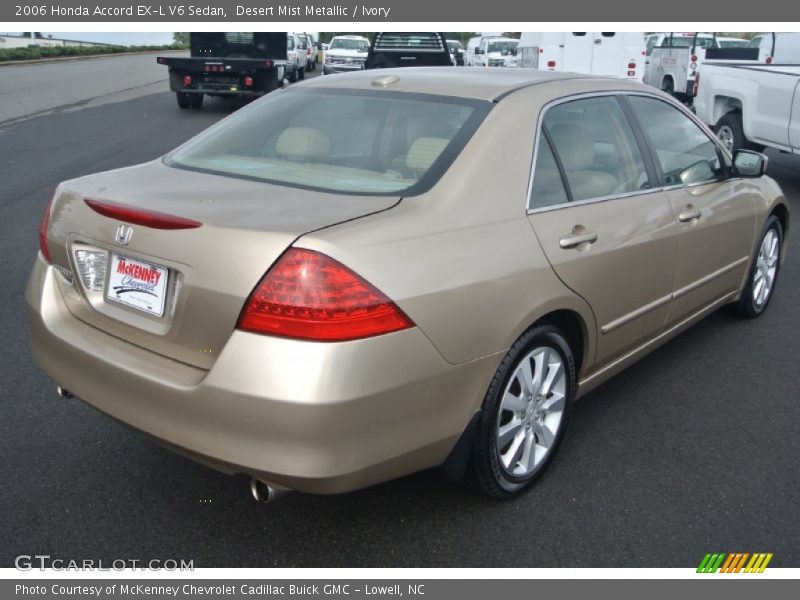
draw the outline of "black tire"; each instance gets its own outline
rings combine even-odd
[[[731,152],[741,149],[747,149],[760,152],[764,150],[764,146],[749,141],[746,137],[743,129],[742,116],[740,112],[729,112],[719,120],[714,129],[718,137]],[[732,140],[732,146],[726,143],[722,136],[727,137],[729,135]],[[727,131],[727,135],[723,134]]]
[[[296,82],[298,78],[298,70],[296,67],[294,70],[288,73],[287,78],[290,84]]]
[[[297,72],[297,78],[300,80],[304,80],[305,78],[305,68],[301,69],[298,69]]]
[[[202,108],[204,100],[204,94],[191,94],[189,99],[190,103],[192,109],[198,110]]]
[[[190,108],[190,101],[189,94],[181,92],[176,92],[176,97],[178,106],[182,109],[186,109]]]
[[[744,134],[741,113],[731,112],[723,116],[715,126],[715,132],[720,140],[731,152],[748,147],[748,141]]]
[[[741,317],[754,318],[764,313],[774,293],[779,277],[781,264],[780,255],[783,244],[783,229],[780,220],[773,214],[767,221],[752,258],[747,280],[739,300],[731,306],[732,310]],[[757,286],[756,277],[759,266],[759,256],[762,245],[771,231],[777,236],[777,249],[778,253],[773,280],[766,299],[759,302],[757,298]]]
[[[470,477],[482,492],[492,497],[501,499],[516,496],[532,485],[542,474],[550,463],[559,445],[566,427],[569,410],[577,388],[575,363],[573,353],[563,333],[557,328],[547,323],[531,328],[515,342],[496,371],[483,402],[481,414],[473,443],[470,465]],[[562,416],[546,455],[530,472],[522,476],[515,476],[509,473],[502,464],[498,447],[498,429],[500,425],[502,400],[507,388],[513,389],[512,378],[524,359],[538,348],[547,348],[557,353],[564,367],[565,379],[565,390]],[[520,397],[524,396],[524,391],[520,389]]]
[[[667,77],[662,81],[661,89],[666,93],[672,96],[675,96],[674,82],[671,78]]]

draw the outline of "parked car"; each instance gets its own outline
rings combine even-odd
[[[304,33],[299,36],[305,41],[306,53],[306,72],[312,72],[316,69],[317,59],[317,51],[314,39],[310,34]]]
[[[474,60],[475,56],[474,51],[480,43],[483,36],[479,35],[480,36],[474,36],[468,40],[465,50],[464,57],[464,66],[474,66]]]
[[[461,42],[457,40],[447,40],[448,49],[451,55],[451,58],[455,66],[464,66],[464,54],[465,50]]]
[[[369,45],[369,39],[362,36],[348,35],[333,37],[325,53],[322,75],[325,75],[333,73],[350,71],[363,69],[368,55]]]
[[[520,41],[516,51],[520,67],[533,68],[626,78],[641,81],[644,75],[644,44],[641,32],[526,32],[521,34]]]
[[[454,66],[444,33],[426,32],[378,32],[373,39],[365,65],[365,69],[391,68],[419,66]]]
[[[516,48],[519,43],[518,39],[499,36],[493,36],[491,37],[483,37],[478,45],[473,52],[473,58],[472,65],[480,67],[510,67],[517,66],[515,59],[516,55]]]
[[[60,183],[41,220],[39,250],[26,290],[31,350],[37,362],[61,389],[187,456],[228,473],[249,474],[256,497],[267,498],[272,484],[313,493],[345,492],[439,465],[454,479],[470,470],[478,487],[493,497],[509,497],[522,491],[544,472],[565,433],[573,401],[725,304],[751,318],[767,310],[783,263],[789,211],[780,187],[764,174],[765,156],[742,149],[731,155],[690,111],[659,91],[634,82],[523,69],[494,69],[481,73],[444,67],[405,69],[389,76],[365,71],[315,79],[273,93],[243,108],[164,157],[140,165],[81,177]]]
[[[290,82],[294,82],[305,79],[306,68],[307,64],[306,40],[305,35],[289,33],[287,36],[287,77]]]
[[[698,74],[694,106],[697,116],[716,131],[718,138],[728,150],[733,151],[743,148],[759,150],[769,147],[785,152],[800,154],[800,65],[730,63],[706,60]]]

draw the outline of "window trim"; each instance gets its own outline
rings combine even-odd
[[[530,170],[528,186],[525,202],[526,215],[545,212],[635,196],[643,196],[665,191],[713,184],[742,178],[731,177],[732,173],[726,164],[726,179],[688,184],[663,185],[663,176],[655,154],[647,138],[641,129],[635,114],[628,114],[627,96],[640,96],[657,100],[677,109],[690,119],[705,134],[728,161],[732,161],[732,156],[699,118],[685,107],[655,93],[642,90],[620,89],[594,92],[581,92],[553,99],[543,105],[538,116],[535,134],[535,143]],[[637,144],[641,143],[638,136],[642,134],[645,146],[639,148],[650,177],[649,165],[656,169],[657,186],[643,190],[614,194],[543,207],[531,208],[533,183],[545,116],[550,108],[571,101],[606,96],[615,96],[629,125],[634,132]],[[569,189],[567,184],[562,173],[565,189]],[[551,144],[554,154],[558,151]]]

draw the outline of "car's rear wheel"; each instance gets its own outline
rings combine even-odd
[[[306,69],[304,68],[298,68],[297,73],[297,78],[300,80],[304,80],[305,78]]]
[[[189,100],[190,102],[191,108],[196,109],[201,109],[203,105],[204,98],[204,94],[190,94]]]
[[[176,92],[176,97],[178,106],[182,109],[186,109],[190,108],[190,95],[186,93],[180,92]]]
[[[508,498],[521,492],[532,484],[545,470],[557,449],[564,432],[570,403],[576,391],[576,376],[573,354],[565,337],[556,327],[545,324],[533,328],[527,332],[513,345],[499,367],[486,394],[473,447],[471,470],[478,487],[485,493],[496,498]]]
[[[774,215],[768,219],[751,265],[747,283],[744,288],[740,299],[733,307],[738,314],[747,317],[757,317],[765,311],[774,292],[780,268],[780,255],[783,243],[783,230],[780,220]]]

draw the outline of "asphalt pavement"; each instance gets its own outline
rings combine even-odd
[[[769,311],[757,320],[740,320],[721,310],[581,400],[574,408],[569,430],[550,470],[529,493],[505,503],[487,499],[460,485],[443,482],[433,470],[350,494],[328,497],[292,493],[265,507],[251,500],[245,479],[224,476],[167,451],[75,399],[57,399],[53,383],[37,369],[28,352],[23,289],[38,246],[37,229],[42,211],[59,180],[156,158],[237,108],[237,103],[213,98],[199,111],[178,109],[173,95],[166,91],[130,97],[104,90],[101,103],[90,93],[77,108],[72,97],[39,110],[40,116],[0,123],[0,270],[0,322],[5,343],[0,348],[0,566],[11,566],[17,554],[45,554],[66,559],[193,559],[195,566],[418,567],[694,567],[706,552],[774,552],[773,566],[800,566],[800,400],[798,364],[800,353],[800,244],[793,238]],[[781,183],[793,207],[792,228],[800,211],[800,156],[771,155],[770,172]],[[0,94],[9,82],[2,70]]]

